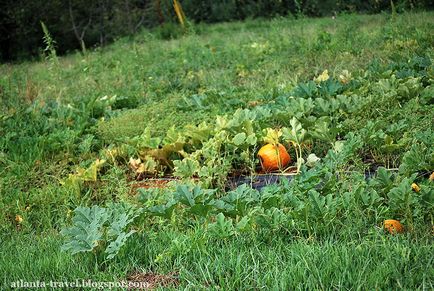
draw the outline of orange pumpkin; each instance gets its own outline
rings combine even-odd
[[[384,224],[384,229],[388,231],[391,234],[400,233],[404,232],[404,228],[402,224],[397,220],[393,220],[392,219],[388,220],[384,220],[383,226]]]
[[[261,163],[263,170],[267,172],[276,170],[281,169],[287,166],[291,162],[291,158],[284,146],[280,144],[275,145],[271,144],[267,144],[260,149],[258,153]]]

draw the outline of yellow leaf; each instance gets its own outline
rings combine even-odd
[[[91,181],[95,182],[97,179],[97,174],[99,170],[105,162],[105,160],[96,159],[91,165],[91,166],[84,171],[80,176],[80,178],[84,181]]]
[[[339,79],[341,83],[346,84],[350,81],[351,81],[352,77],[351,73],[347,70],[343,70],[342,72],[343,73],[339,75]]]
[[[66,188],[71,189],[76,193],[79,193],[82,181],[79,177],[79,174],[70,174],[69,173],[68,178],[65,179],[60,181],[61,185],[62,185]],[[84,171],[83,168],[82,170]]]
[[[132,169],[136,172],[137,172],[137,171],[140,167],[142,164],[141,160],[140,158],[136,159],[135,159],[131,157],[129,161],[129,164]]]
[[[412,183],[411,187],[414,192],[420,192],[421,189],[420,186],[419,187],[416,183]]]
[[[141,163],[137,169],[134,171],[138,174],[141,174],[145,172],[146,171],[145,166],[145,164]]]
[[[328,74],[328,70],[324,70],[319,76],[314,79],[315,81],[319,83],[320,82],[326,81],[330,78]]]
[[[15,220],[15,221],[19,224],[23,222],[23,219],[21,215],[16,215]]]
[[[275,129],[267,128],[267,133],[265,137],[264,136],[264,141],[267,143],[273,144],[275,145],[279,143],[279,139],[282,135],[282,131],[279,129]]]

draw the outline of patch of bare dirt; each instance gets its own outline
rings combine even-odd
[[[166,188],[168,183],[172,180],[170,180],[149,179],[143,181],[137,182],[131,185],[131,189],[130,193],[134,195],[140,187],[141,188],[147,189],[154,188]]]
[[[131,275],[127,278],[129,290],[150,290],[155,289],[159,287],[175,287],[179,285],[179,277],[177,272],[173,272],[166,274],[136,272]],[[139,285],[141,287],[135,287]]]

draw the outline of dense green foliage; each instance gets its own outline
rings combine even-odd
[[[83,51],[87,47],[102,46],[120,37],[127,35],[133,36],[144,27],[150,28],[155,27],[160,37],[165,38],[179,37],[184,31],[173,23],[177,21],[173,5],[173,0],[100,0],[96,1],[72,0],[67,1],[53,0],[35,0],[31,1],[19,0],[5,0],[0,3],[0,60],[22,59],[31,56],[39,56],[44,45],[41,41],[43,34],[41,22],[45,23],[56,41],[58,53],[63,53],[78,49]],[[240,0],[180,0],[187,19],[191,22],[215,22],[241,20],[248,18],[286,16],[330,16],[342,13],[376,13],[393,9],[390,0],[353,0],[349,1],[337,0],[250,0],[246,1]],[[398,12],[433,8],[431,1],[427,0],[400,0],[394,1],[393,8]]]
[[[248,289],[257,288],[296,289],[358,288],[369,289],[431,289],[434,281],[433,263],[434,183],[428,179],[434,169],[433,38],[431,30],[434,20],[432,12],[398,15],[344,16],[336,18],[252,20],[240,23],[205,25],[176,40],[162,40],[153,33],[143,32],[132,39],[122,39],[105,48],[58,58],[49,34],[45,35],[45,61],[0,66],[0,221],[0,252],[13,254],[0,257],[1,283],[5,286],[16,280],[72,280],[79,278],[107,281],[123,280],[133,272],[179,273],[180,287],[199,288]],[[293,159],[291,170],[299,169],[300,173],[291,179],[256,190],[245,184],[229,190],[227,178],[238,173],[255,176],[259,166],[256,150],[272,137],[277,138],[288,149]],[[143,183],[148,177],[177,176],[165,189],[145,189]],[[405,227],[405,234],[390,235],[382,229],[383,219],[399,219]]]

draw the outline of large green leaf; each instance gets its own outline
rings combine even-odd
[[[72,226],[61,231],[61,234],[66,237],[66,242],[61,248],[62,250],[69,251],[73,254],[81,252],[87,252],[91,251],[96,247],[103,236],[102,228],[104,223],[105,223],[111,215],[107,209],[96,206],[91,207],[93,208],[83,207],[79,207],[74,210],[75,215],[73,218],[73,224]]]
[[[190,158],[185,158],[182,160],[177,160],[173,161],[175,167],[174,170],[174,176],[180,177],[183,178],[189,178],[191,177],[199,171],[199,163],[197,160]]]

